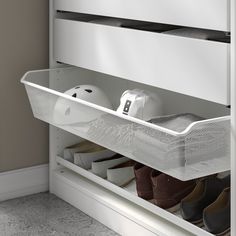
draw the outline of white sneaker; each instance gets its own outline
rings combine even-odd
[[[95,150],[90,152],[84,153],[79,152],[74,154],[74,164],[79,166],[82,168],[87,170],[92,168],[92,162],[106,158],[110,157],[115,155],[116,153],[110,150],[106,149],[102,150]]]
[[[97,175],[103,178],[106,178],[107,176],[107,169],[117,165],[125,162],[129,160],[128,158],[120,155],[121,154],[117,154],[109,158],[107,158],[92,162],[92,172]]]
[[[130,160],[126,162],[115,166],[111,168],[107,169],[107,180],[118,186],[124,187],[125,186],[131,182],[135,177],[134,173],[134,169],[133,167],[136,161]]]
[[[79,152],[83,153],[87,152],[92,149],[97,148],[104,149],[104,148],[96,144],[86,140],[76,144],[75,144],[65,148],[64,151],[63,155],[64,159],[69,160],[67,161],[73,162],[74,160],[74,153]]]

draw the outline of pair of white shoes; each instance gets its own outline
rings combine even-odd
[[[102,178],[107,178],[107,180],[119,186],[124,186],[134,179],[134,173],[133,169],[134,161],[128,159],[128,158],[114,152],[91,142],[87,141],[82,142],[71,146],[64,149],[64,159],[74,163],[82,168],[87,170],[91,169],[92,172]]]
[[[109,158],[105,158],[97,161],[92,162],[92,172],[102,178],[107,178],[107,180],[118,186],[124,187],[126,185],[131,182],[134,178],[134,172],[133,168],[134,164],[134,161],[129,159],[126,157],[119,155],[121,154],[117,154]]]
[[[116,153],[112,151],[98,145],[89,141],[83,141],[79,143],[68,147],[64,149],[64,159],[65,159],[77,165],[86,170],[91,169],[91,165],[93,161],[95,161],[115,155]]]

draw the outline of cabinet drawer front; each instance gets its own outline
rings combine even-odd
[[[176,1],[170,0],[108,0],[54,0],[54,6],[56,10],[60,10],[90,14],[111,16],[113,17],[124,18],[154,22],[159,22],[163,23],[180,25],[201,28],[205,28],[226,31],[230,31],[230,27],[229,0],[180,0]]]
[[[229,45],[224,43],[193,39],[128,29],[81,22],[59,19],[55,20],[54,49],[55,60],[65,63],[116,76],[122,78],[150,85],[199,98],[219,103],[229,105],[228,83],[229,79],[228,70],[228,57]]]

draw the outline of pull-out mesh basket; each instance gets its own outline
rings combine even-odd
[[[124,155],[182,180],[187,180],[204,176],[223,171],[229,170],[230,166],[230,117],[228,116],[192,122],[183,132],[178,132],[147,122],[120,114],[115,111],[75,98],[69,96],[63,93],[66,90],[77,84],[92,84],[106,87],[109,81],[105,81],[101,78],[89,78],[75,68],[48,70],[29,72],[21,79],[26,88],[33,112],[35,117],[48,123],[74,134],[99,144]],[[114,93],[108,90],[108,96],[110,92],[111,101]],[[126,82],[123,79],[124,87]]]

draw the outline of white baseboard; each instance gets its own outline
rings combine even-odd
[[[2,201],[14,198],[42,192],[48,191],[49,185],[49,168],[48,164],[43,164],[45,165],[40,165],[32,167],[15,170],[6,172],[0,173],[0,201]]]

